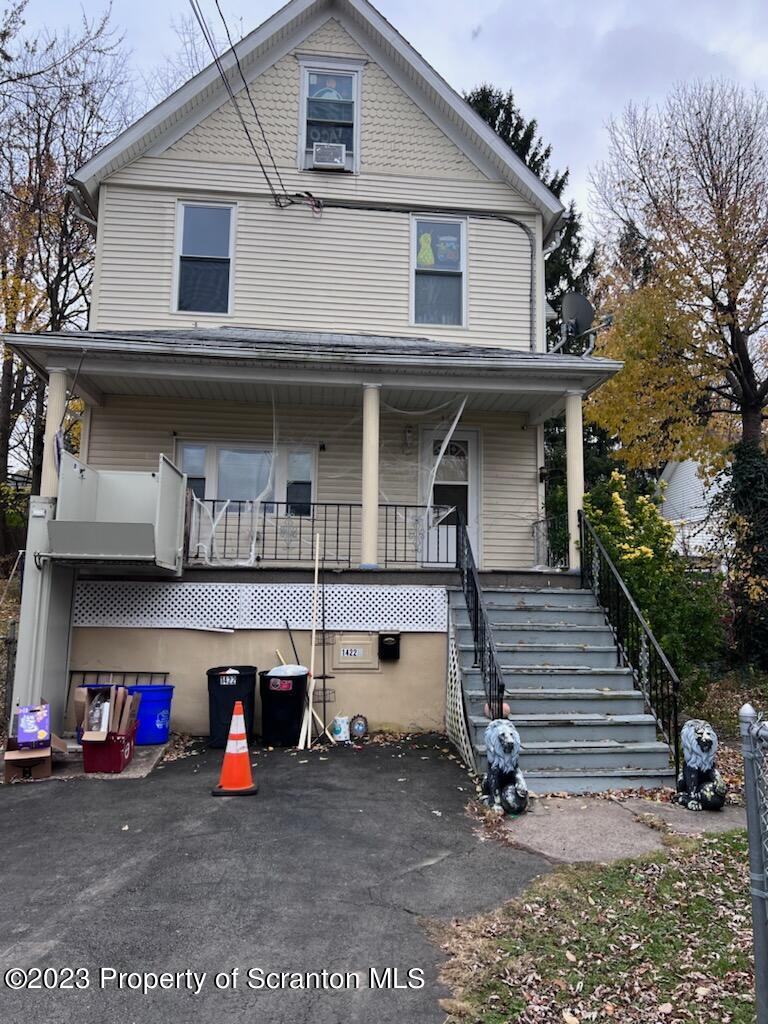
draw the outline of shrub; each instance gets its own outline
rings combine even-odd
[[[684,557],[674,550],[675,529],[660,513],[660,497],[629,492],[625,475],[615,470],[609,480],[595,488],[584,498],[585,511],[665,653],[681,677],[693,677],[696,671],[719,656],[723,646],[725,607],[721,577],[716,574],[694,571]]]

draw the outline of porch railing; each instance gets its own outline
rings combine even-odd
[[[457,512],[457,565],[467,605],[474,646],[474,666],[480,668],[489,715],[492,720],[502,717],[504,692],[504,679],[483,596],[477,569],[466,524],[461,514]]]
[[[679,732],[678,727],[680,682],[617,569],[586,515],[579,512],[582,587],[592,590],[605,612],[614,633],[617,644],[619,663],[626,663],[631,669],[637,686],[643,694],[652,714],[656,717],[658,728],[673,751],[676,777],[679,769]]]
[[[360,562],[361,503],[263,502],[220,499],[198,499],[190,496],[187,518],[186,561],[193,564],[253,566],[261,564],[311,565],[314,555],[314,538],[320,534],[320,558],[326,565],[338,568],[353,567]],[[380,507],[378,562],[383,567],[455,567],[456,557],[455,529],[450,528],[452,507],[382,503]]]
[[[568,568],[568,552],[569,540],[568,519],[567,515],[560,515],[537,520],[532,525],[532,532],[534,551],[534,565],[557,569],[563,569]]]

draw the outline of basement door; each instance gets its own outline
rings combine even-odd
[[[478,455],[478,439],[476,431],[456,430],[450,440],[435,473],[434,468],[445,437],[444,431],[429,430],[423,432],[421,464],[423,468],[422,491],[424,505],[430,500],[426,490],[434,473],[431,502],[435,508],[443,507],[450,510],[425,532],[422,560],[428,566],[455,565],[457,549],[456,537],[457,511],[460,511],[468,525],[468,531],[476,563],[480,561],[479,546]]]

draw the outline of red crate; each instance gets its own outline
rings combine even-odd
[[[128,734],[117,734],[110,731],[103,742],[82,740],[84,773],[121,773],[133,758],[135,746],[135,738],[139,723],[135,721]]]

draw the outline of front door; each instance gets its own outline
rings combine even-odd
[[[477,436],[475,432],[456,430],[452,436],[441,458],[440,453],[444,440],[444,432],[424,431],[422,454],[424,504],[431,504],[433,509],[425,534],[423,560],[426,565],[454,565],[456,558],[456,528],[459,512],[467,524],[475,558],[479,561],[478,542],[477,477]],[[427,492],[431,482],[431,497]]]

